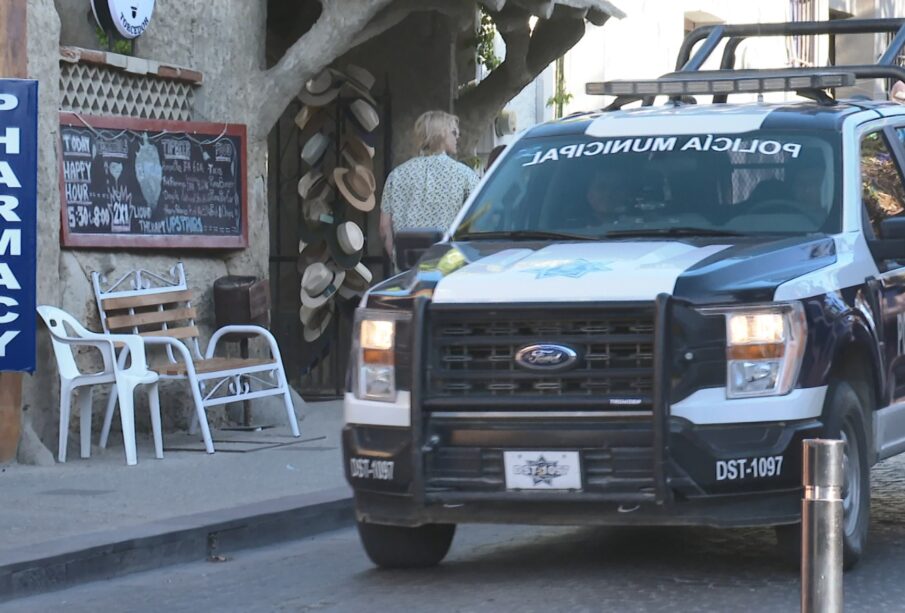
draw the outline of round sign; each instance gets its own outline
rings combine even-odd
[[[122,38],[133,39],[143,34],[149,24],[154,8],[155,0],[92,0],[92,10],[99,25],[106,31],[115,30]]]

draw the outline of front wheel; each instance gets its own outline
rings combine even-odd
[[[844,441],[843,466],[844,481],[842,494],[843,518],[843,566],[846,571],[855,566],[866,548],[870,516],[870,470],[868,458],[868,443],[865,424],[866,410],[860,397],[850,383],[843,381],[831,386],[825,402],[827,420],[825,430],[825,437]],[[778,544],[790,557],[794,556],[800,560],[801,526],[797,524],[776,527]]]
[[[384,568],[421,568],[434,566],[440,563],[448,552],[455,532],[456,524],[428,524],[416,527],[405,527],[367,523],[359,521],[357,525],[362,544],[369,558],[378,566]]]

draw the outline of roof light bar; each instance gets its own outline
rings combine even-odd
[[[784,71],[757,71],[761,75],[738,75],[739,71],[705,71],[682,73],[673,73],[657,79],[632,81],[626,80],[618,80],[602,82],[591,82],[586,84],[586,94],[592,95],[633,96],[641,97],[660,95],[695,95],[774,92],[835,88],[854,85],[856,78],[854,73],[841,71],[822,71],[816,72],[792,69]]]

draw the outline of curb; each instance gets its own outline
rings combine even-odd
[[[354,522],[353,500],[347,486],[306,494],[289,496],[231,508],[183,516],[110,531],[86,534],[0,552],[0,602],[65,588],[89,581],[105,579],[175,564],[199,561],[245,549],[308,537],[349,526]]]

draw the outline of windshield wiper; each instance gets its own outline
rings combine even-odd
[[[604,236],[608,238],[612,237],[653,236],[724,236],[728,237],[737,236],[744,236],[744,234],[735,231],[711,228],[687,227],[673,227],[669,228],[642,228],[618,230],[609,231]]]
[[[589,241],[600,240],[600,236],[593,236],[552,231],[536,230],[512,230],[508,231],[493,231],[471,232],[454,235],[453,240],[507,239],[528,239],[576,240]]]

